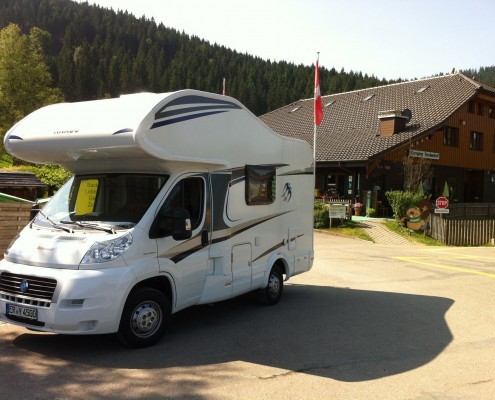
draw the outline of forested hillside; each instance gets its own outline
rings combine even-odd
[[[490,67],[481,67],[478,69],[471,69],[460,71],[467,76],[484,83],[489,85],[495,88],[495,65]]]
[[[67,102],[117,96],[123,93],[143,91],[163,92],[189,88],[221,93],[223,77],[227,78],[227,94],[237,98],[255,113],[259,115],[302,98],[313,97],[314,66],[295,65],[287,62],[274,62],[238,52],[178,31],[144,18],[139,19],[125,12],[116,12],[92,5],[75,3],[68,0],[0,0],[0,30],[12,22],[19,25],[25,34],[34,26],[50,33],[51,37],[44,45],[45,61],[52,73],[54,85],[60,88]],[[322,95],[386,84],[386,81],[360,73],[322,69],[320,73]]]
[[[218,44],[212,44],[195,36],[191,36],[144,18],[137,18],[125,12],[116,12],[92,5],[75,3],[69,0],[0,0],[0,30],[10,23],[18,24],[24,33],[28,33],[32,27],[38,27],[52,35],[44,43],[44,57],[53,78],[53,85],[60,88],[67,102],[117,96],[123,93],[142,91],[166,92],[186,88],[191,88],[220,93],[224,76],[227,84],[227,94],[237,98],[255,113],[259,115],[302,98],[313,97],[313,66],[296,65],[285,62],[274,62],[234,51]],[[359,72],[348,72],[322,68],[320,72],[322,95],[330,94],[390,83]],[[465,70],[465,74],[495,87],[495,67],[483,67],[478,70]]]

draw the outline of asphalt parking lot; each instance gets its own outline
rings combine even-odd
[[[287,281],[282,301],[274,307],[261,307],[250,295],[213,305],[195,307],[176,314],[166,337],[157,345],[148,349],[130,350],[118,344],[112,336],[76,337],[37,333],[6,324],[0,324],[0,399],[7,399],[259,399],[495,399],[495,248],[417,247],[382,245],[317,233],[315,237],[316,260],[313,270]]]

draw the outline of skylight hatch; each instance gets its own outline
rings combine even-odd
[[[429,85],[422,87],[416,91],[417,94],[425,92],[429,87],[430,89],[430,85]]]

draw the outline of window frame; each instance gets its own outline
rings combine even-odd
[[[489,118],[494,119],[495,119],[495,105],[489,105],[488,108],[488,114]]]
[[[468,113],[472,113],[474,114],[476,110],[476,102],[474,100],[470,100],[469,99],[467,108]]]
[[[471,131],[470,137],[469,148],[470,150],[477,151],[482,151],[483,149],[483,133],[478,131]]]
[[[444,129],[443,143],[445,146],[454,147],[458,147],[459,143],[459,128],[451,126],[446,126]]]
[[[200,227],[201,227],[204,219],[206,199],[206,180],[201,176],[193,175],[185,177],[176,183],[170,191],[161,207],[161,213],[165,213],[166,210],[172,208],[181,208],[186,210],[189,212],[192,232]],[[193,185],[197,185],[196,188],[201,190],[195,200],[197,204],[192,204],[191,201],[191,189],[193,189]],[[196,213],[192,211],[194,207]],[[189,207],[187,204],[189,201]]]
[[[477,105],[477,114],[481,116],[484,116],[485,104],[481,102],[478,102]]]
[[[245,201],[248,206],[265,205],[269,205],[274,203],[276,198],[276,168],[273,166],[251,165],[245,165]],[[257,195],[253,195],[255,191]]]

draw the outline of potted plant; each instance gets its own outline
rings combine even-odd
[[[352,207],[354,210],[354,215],[358,216],[361,215],[361,211],[364,207],[364,204],[359,202],[357,202],[353,204]]]

